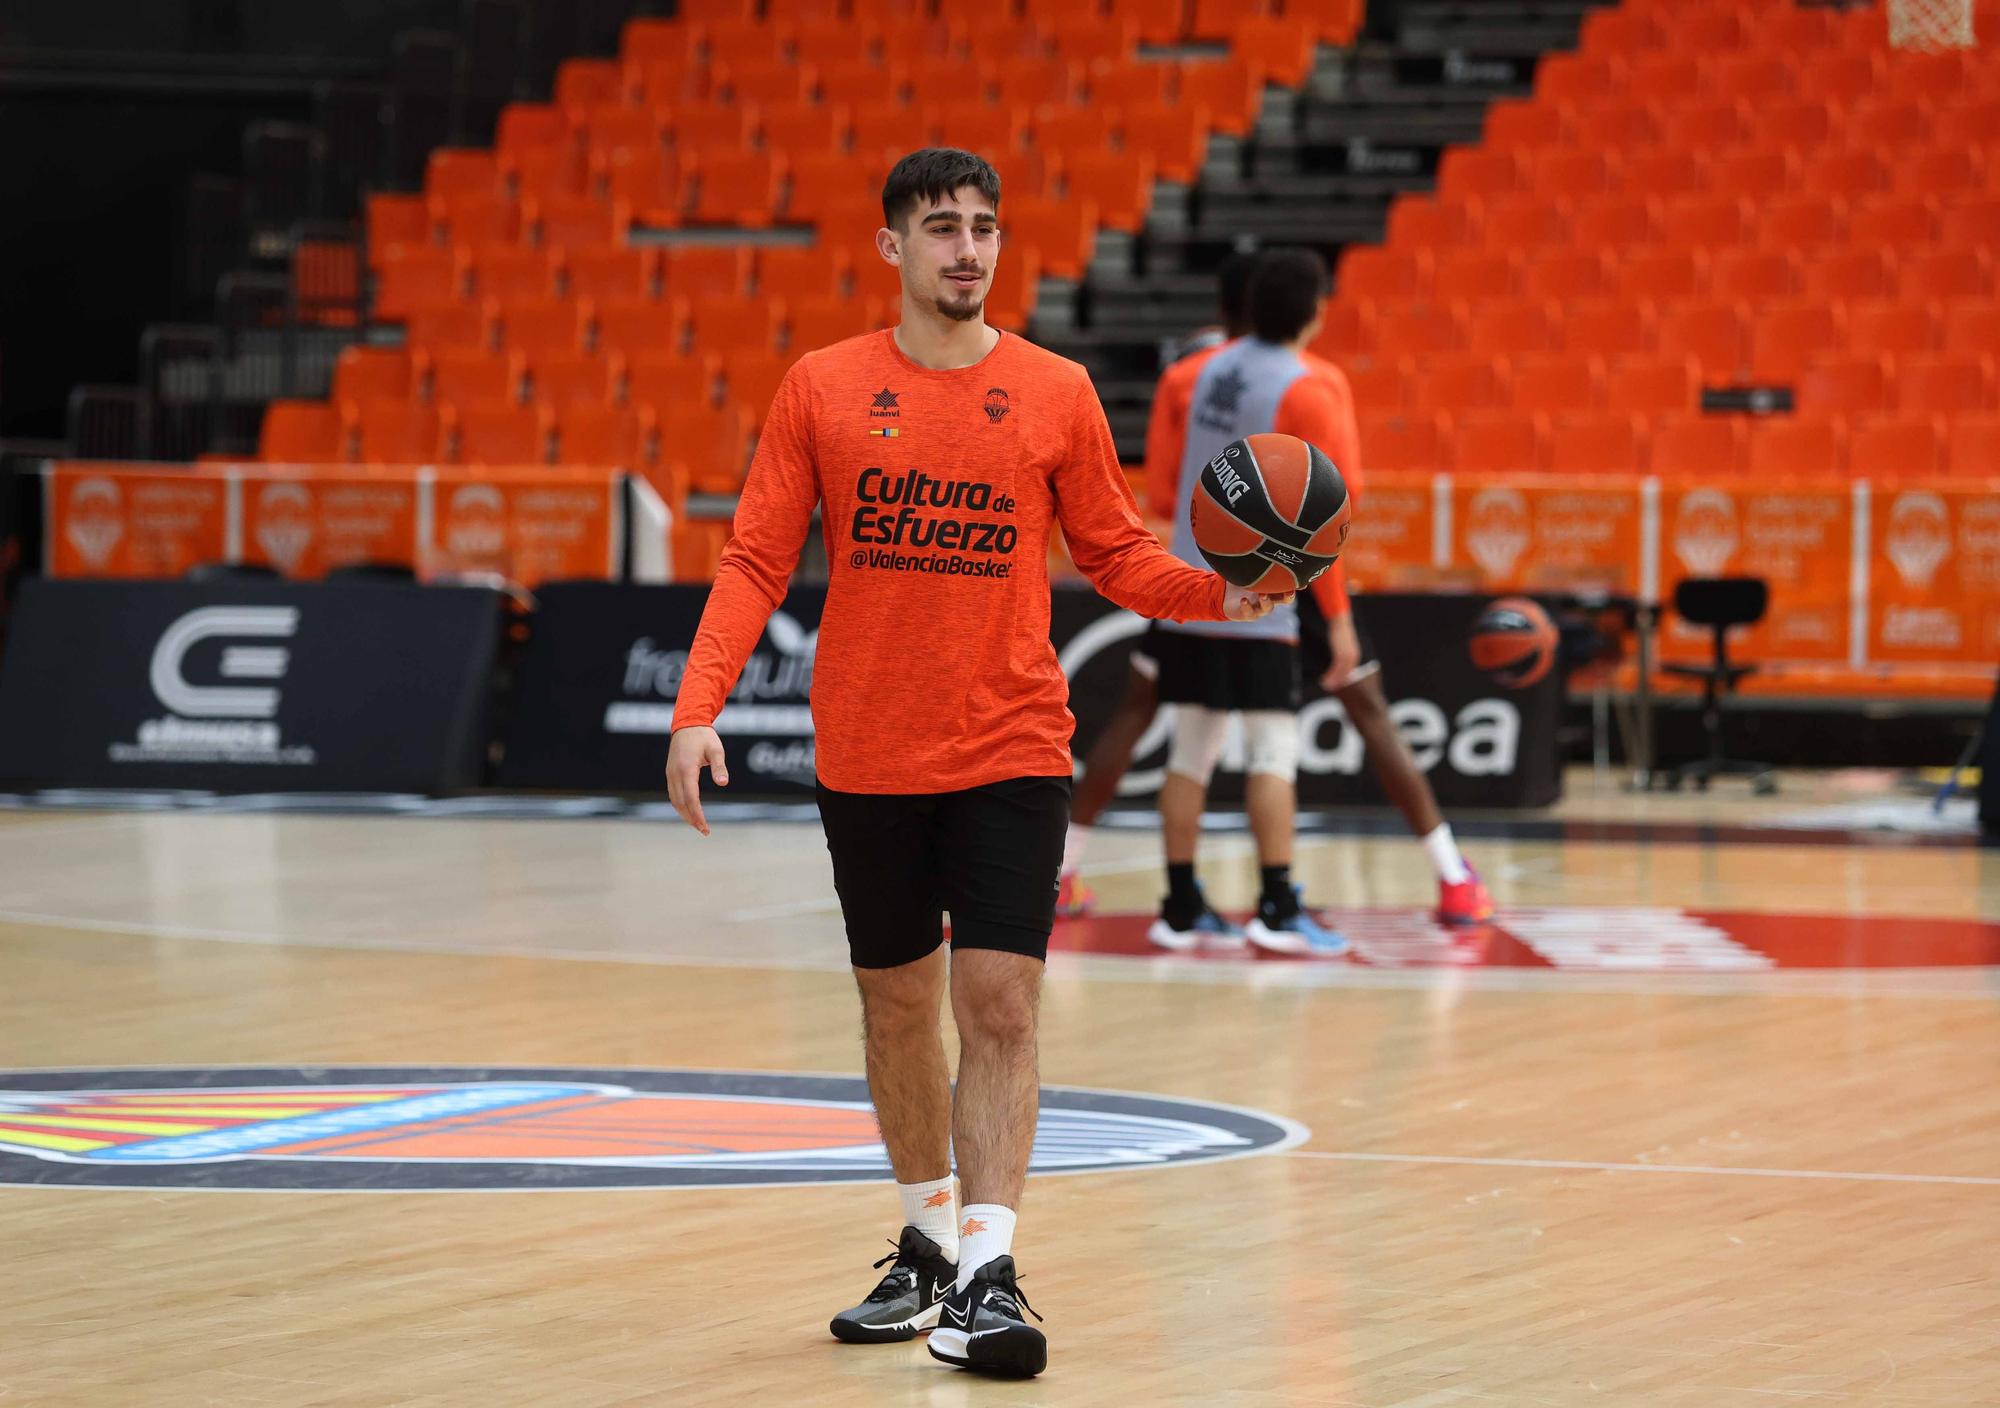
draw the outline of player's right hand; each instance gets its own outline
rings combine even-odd
[[[1225,587],[1224,612],[1228,620],[1244,622],[1260,619],[1276,608],[1291,602],[1296,594],[1290,592],[1272,595],[1263,594],[1244,588],[1229,585]]]
[[[728,785],[725,750],[717,733],[711,726],[691,726],[674,732],[671,739],[666,771],[670,801],[680,816],[704,836],[711,834],[700,802],[699,779],[702,768],[708,767],[718,787]]]

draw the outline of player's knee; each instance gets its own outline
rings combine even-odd
[[[1243,715],[1246,752],[1246,772],[1250,775],[1272,776],[1289,783],[1296,781],[1299,756],[1298,721],[1289,711],[1261,710],[1248,712]]]
[[[1177,709],[1174,735],[1167,763],[1168,770],[1206,787],[1220,758],[1227,724],[1227,714],[1198,706],[1180,705]]]
[[[955,1005],[955,1019],[961,1041],[995,1047],[1031,1046],[1035,1040],[1036,1022],[1036,1004],[1032,994],[1023,991],[1015,984],[994,983],[980,985],[964,994],[963,999]]]
[[[916,965],[904,965],[900,968],[863,970],[859,975],[865,1029],[872,1034],[888,1035],[935,1029],[940,1017],[940,990],[932,974],[910,971]]]

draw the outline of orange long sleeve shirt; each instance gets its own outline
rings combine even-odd
[[[1351,387],[1343,372],[1331,362],[1306,350],[1297,354],[1313,375],[1312,390],[1301,394],[1297,407],[1282,407],[1274,432],[1294,434],[1319,447],[1335,463],[1357,508],[1362,489],[1361,449]],[[1156,518],[1172,520],[1177,511],[1179,483],[1193,393],[1202,369],[1226,343],[1188,355],[1167,368],[1158,381],[1149,417],[1144,468],[1148,511]],[[1330,618],[1350,612],[1342,566],[1337,560],[1310,588],[1323,613]]]
[[[936,793],[1019,776],[1067,775],[1071,771],[1068,689],[1049,638],[1048,542],[1059,522],[1074,562],[1104,596],[1143,615],[1184,621],[1224,619],[1224,583],[1168,554],[1143,526],[1097,397],[1084,368],[1004,332],[990,355],[971,367],[943,370],[920,368],[884,330],[808,354],[790,369],[773,400],[678,696],[673,727],[713,724],[786,587],[806,539],[815,503],[820,505],[830,573],[811,690],[819,778],[831,790],[871,793]]]

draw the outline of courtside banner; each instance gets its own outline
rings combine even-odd
[[[1547,806],[1561,795],[1557,734],[1562,685],[1554,671],[1526,690],[1505,689],[1471,665],[1465,644],[1472,624],[1491,598],[1483,595],[1370,594],[1357,598],[1357,617],[1376,646],[1393,719],[1443,805],[1507,808]],[[1083,589],[1059,589],[1054,595],[1053,636],[1072,690],[1070,706],[1078,721],[1074,746],[1079,758],[1095,739],[1126,688],[1129,653],[1148,623]],[[1299,801],[1308,807],[1384,801],[1367,764],[1365,748],[1338,701],[1309,687],[1301,715]],[[1163,708],[1135,750],[1134,765],[1119,788],[1119,797],[1151,797],[1163,779],[1173,714]],[[1211,796],[1225,800],[1241,795],[1243,751],[1240,733],[1233,722]]]
[[[25,584],[0,664],[0,780],[13,785],[266,791],[444,791],[480,783],[486,742],[486,710],[502,618],[501,597],[484,589],[377,584],[70,582],[41,579]]]
[[[692,585],[639,586],[581,582],[552,584],[541,589],[499,781],[505,787],[628,792],[661,791],[676,702],[708,590]],[[811,793],[815,778],[814,736],[809,700],[824,588],[796,586],[772,617],[716,724],[728,754],[732,796]]]

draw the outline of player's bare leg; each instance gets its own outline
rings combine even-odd
[[[910,1184],[947,1178],[950,1173],[951,1090],[940,1026],[947,967],[944,947],[921,960],[891,968],[855,970],[862,998],[866,1076],[883,1138],[899,1183]]]

